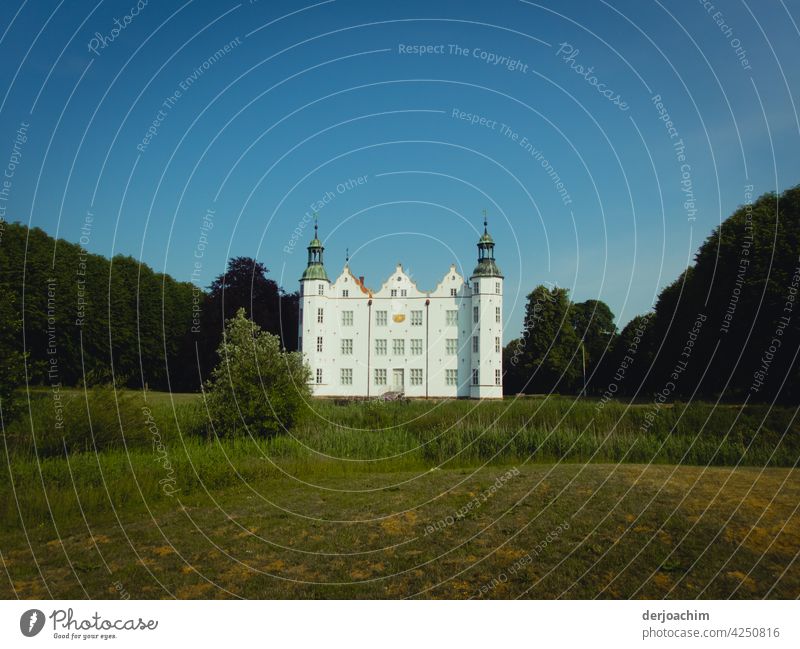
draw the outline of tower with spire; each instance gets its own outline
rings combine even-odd
[[[314,212],[314,236],[307,247],[308,253],[307,266],[300,279],[300,303],[298,345],[312,369],[312,384],[317,385],[324,377],[322,370],[325,360],[325,349],[323,345],[326,335],[324,318],[325,306],[330,289],[330,283],[323,262],[324,247],[319,239],[317,214]]]
[[[484,209],[484,231],[478,241],[478,261],[470,278],[472,311],[472,323],[470,394],[471,398],[502,398],[502,312],[503,278],[494,256],[495,243],[488,231],[488,220]]]
[[[301,278],[300,282],[311,281],[322,281],[329,282],[323,263],[323,256],[324,248],[318,237],[318,221],[317,214],[314,212],[314,237],[309,243],[307,248],[308,252],[308,261],[307,266]]]
[[[478,242],[478,262],[467,282],[453,263],[433,290],[422,291],[399,263],[392,274],[374,291],[366,286],[363,276],[357,278],[350,269],[351,256],[346,249],[343,269],[333,281],[329,280],[323,261],[324,246],[320,240],[316,213],[314,217],[314,236],[308,246],[308,262],[300,280],[300,348],[311,369],[311,387],[314,395],[324,397],[368,398],[402,394],[410,398],[502,398],[502,319],[503,277],[495,260],[495,243],[488,231],[488,221],[484,210],[484,231]]]

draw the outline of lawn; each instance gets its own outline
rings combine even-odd
[[[135,598],[409,598],[556,598],[730,598],[794,598],[800,595],[800,566],[796,560],[800,544],[800,474],[795,470],[563,464],[397,473],[314,480],[312,485],[288,478],[270,478],[205,494],[158,499],[143,513],[105,511],[54,523],[25,518],[27,536],[7,528],[0,537],[5,578],[0,589],[2,598],[113,598],[123,594]]]
[[[677,404],[663,410],[646,434],[639,430],[643,409],[564,398],[481,404],[469,402],[337,405],[323,401],[289,434],[269,440],[217,439],[203,427],[202,404],[197,395],[120,395],[122,406],[108,389],[89,396],[93,439],[87,442],[81,428],[87,400],[81,390],[66,394],[64,439],[52,433],[46,391],[32,398],[33,421],[23,418],[5,430],[0,505],[0,596],[7,598],[166,598],[248,597],[253,598],[595,598],[794,598],[800,596],[800,472],[796,468],[798,434],[793,409]]]

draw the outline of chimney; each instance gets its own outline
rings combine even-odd
[[[359,282],[362,287],[364,286],[364,276],[359,276]]]

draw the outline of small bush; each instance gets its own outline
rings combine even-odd
[[[245,316],[245,310],[241,309],[226,325],[225,334],[218,350],[220,361],[206,386],[208,407],[214,429],[218,436],[233,436],[244,435],[270,437],[292,428],[311,395],[308,385],[310,373],[299,352],[282,352],[280,338],[264,331]]]
[[[149,439],[142,414],[136,402],[136,394],[123,390],[115,390],[112,385],[93,387],[81,392],[61,391],[31,392],[29,396],[31,401],[30,416],[27,410],[7,430],[7,439],[11,448],[18,452],[43,458],[85,451],[89,452],[143,445]]]

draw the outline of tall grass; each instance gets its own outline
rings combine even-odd
[[[185,433],[195,434],[204,428],[197,398],[190,402],[180,399],[172,412],[162,394],[156,394],[155,403],[150,403],[144,393],[115,389],[111,384],[83,389],[63,389],[58,391],[35,389],[29,392],[27,402],[22,404],[22,413],[4,429],[5,443],[12,454],[43,458],[86,452],[92,453],[125,448],[137,448],[152,445],[154,434],[148,412],[155,408],[159,416],[158,426],[167,435],[176,436],[180,422]]]
[[[314,440],[320,450],[331,444],[348,451],[348,457],[376,458],[374,436],[379,434],[384,446],[411,449],[427,464],[457,464],[528,459],[535,461],[555,461],[650,462],[728,465],[739,463],[754,465],[793,466],[800,455],[800,428],[790,409],[756,405],[743,408],[700,403],[666,405],[655,411],[650,404],[633,405],[611,402],[601,405],[596,401],[562,397],[481,403],[460,401],[369,404],[355,402],[341,407],[329,402],[314,402],[312,415],[306,418],[296,433],[298,439]]]
[[[3,430],[0,526],[19,527],[20,513],[26,522],[49,520],[50,513],[70,521],[86,512],[137,511],[149,507],[174,506],[176,497],[182,501],[246,483],[253,486],[267,478],[288,475],[310,481],[369,474],[377,477],[394,472],[470,466],[483,463],[558,462],[609,462],[776,466],[794,466],[800,454],[800,431],[790,408],[715,406],[706,403],[678,404],[662,407],[648,426],[651,406],[607,402],[602,408],[594,401],[562,397],[495,402],[336,403],[316,400],[291,432],[270,439],[216,438],[207,423],[201,398],[115,391],[111,388],[95,388],[87,392],[70,390],[62,395],[63,425],[57,428],[52,395],[46,391],[32,393],[30,410]]]

